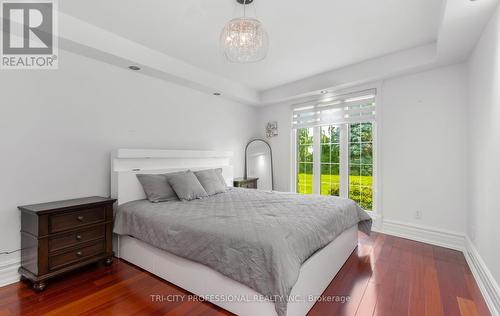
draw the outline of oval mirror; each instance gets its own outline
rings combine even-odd
[[[245,154],[245,178],[258,178],[257,183],[257,188],[263,190],[274,190],[273,175],[272,152],[270,145],[264,140],[260,139],[256,139],[249,142],[246,147]]]

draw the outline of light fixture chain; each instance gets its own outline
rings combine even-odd
[[[255,3],[252,3],[252,7],[254,12],[254,16],[257,17],[257,14],[256,7]]]

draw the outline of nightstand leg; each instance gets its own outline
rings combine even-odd
[[[104,262],[105,266],[111,266],[113,261],[113,258],[112,257],[109,257],[105,258]]]
[[[32,289],[36,291],[39,292],[43,291],[46,287],[46,283],[43,281],[39,281],[41,282],[34,282],[32,287],[34,288]]]

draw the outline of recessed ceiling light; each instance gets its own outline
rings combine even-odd
[[[214,92],[213,95],[215,96],[219,96],[222,94],[218,92]]]
[[[128,67],[131,71],[132,70],[136,71],[141,70],[141,68],[137,66],[133,65],[132,65]]]

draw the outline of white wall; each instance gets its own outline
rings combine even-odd
[[[291,116],[291,108],[289,103],[263,107],[258,109],[258,122],[257,126],[262,138],[267,140],[271,146],[273,152],[274,186],[274,190],[288,192],[291,188]],[[265,130],[267,123],[273,121],[278,121],[278,136],[270,138],[265,138]]]
[[[59,71],[0,71],[0,169],[0,213],[2,217],[0,224],[0,250],[10,250],[19,248],[20,216],[16,206],[25,204],[95,195],[109,196],[110,191],[109,153],[115,148],[209,149],[234,151],[235,176],[243,176],[244,146],[249,139],[256,136],[255,122],[257,113],[254,108],[155,79],[131,71],[61,51]],[[17,253],[9,257],[0,255],[0,262],[17,257]]]
[[[383,82],[381,112],[382,110],[380,149],[381,155],[383,220],[395,220],[463,233],[465,229],[467,182],[466,165],[466,120],[465,116],[467,92],[466,69],[464,65],[458,65],[397,78]],[[416,211],[422,211],[422,220],[415,219]]]
[[[466,67],[462,64],[392,79],[382,82],[381,101],[379,105],[380,129],[379,143],[381,156],[379,160],[380,164],[382,197],[382,212],[385,220],[394,220],[463,233],[465,229],[466,197],[466,145],[465,112],[467,93]],[[268,121],[278,121],[280,136],[270,139],[275,159],[275,167],[276,189],[286,191],[290,190],[291,174],[291,117],[290,104],[280,104],[262,108],[259,113],[259,127],[263,128]],[[420,220],[414,219],[417,210],[422,212],[423,216]]]
[[[500,88],[500,6],[490,21],[469,61],[469,77],[470,91],[468,119],[470,148],[469,152],[470,168],[470,199],[467,229],[468,234],[489,269],[498,283],[500,283],[500,255],[498,243],[500,239],[500,230],[497,226],[500,222]]]

